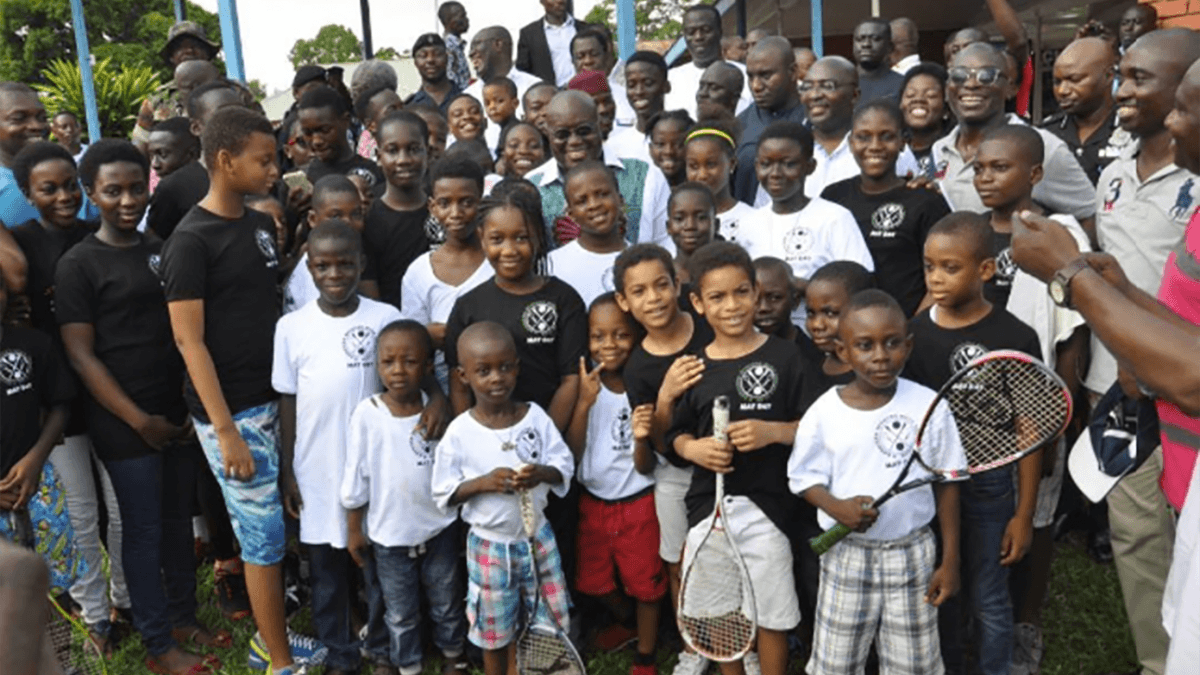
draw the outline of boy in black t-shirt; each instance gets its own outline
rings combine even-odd
[[[959,211],[937,222],[928,235],[924,252],[926,284],[935,304],[911,320],[916,347],[906,366],[905,377],[936,390],[974,358],[994,349],[1017,349],[1038,358],[1042,357],[1037,334],[1013,315],[985,299],[984,286],[995,273],[996,263],[992,246],[993,231],[984,215]],[[1022,560],[1032,543],[1034,513],[1041,471],[1041,451],[1019,460],[1019,499],[1014,510],[1012,469],[1004,467],[974,475],[964,486],[961,494],[964,565],[963,581],[979,633],[976,641],[980,668],[984,672],[1007,672],[1012,658],[1013,617],[1008,585],[1008,567]],[[943,615],[942,629],[959,627],[960,618]],[[956,638],[944,635],[943,648]]]
[[[173,334],[188,371],[185,396],[207,459],[220,484],[242,550],[247,585],[259,632],[251,643],[251,659],[270,664],[276,675],[293,675],[294,655],[300,662],[323,657],[325,649],[305,638],[293,638],[286,629],[280,565],[285,550],[283,512],[278,489],[279,449],[278,401],[271,385],[273,334],[279,311],[277,288],[279,263],[271,217],[244,207],[245,194],[267,193],[278,178],[273,130],[268,120],[242,107],[229,107],[215,113],[202,133],[202,146],[211,184],[206,197],[184,218],[163,249],[163,278]]]
[[[822,355],[808,335],[793,323],[792,316],[804,299],[804,289],[808,282],[800,283],[790,265],[781,259],[770,256],[764,256],[754,260],[756,275],[756,284],[759,295],[755,316],[755,326],[762,334],[773,335],[796,343],[806,360],[818,360]]]
[[[297,114],[302,133],[312,154],[312,159],[305,170],[308,180],[314,184],[324,176],[332,174],[346,175],[351,169],[358,167],[366,168],[375,176],[377,185],[383,185],[384,173],[376,163],[357,155],[351,147],[348,132],[350,121],[350,103],[332,87],[319,85],[303,94],[297,103]]]
[[[683,565],[707,533],[714,505],[716,472],[725,473],[725,501],[721,506],[731,529],[730,536],[744,557],[754,590],[758,624],[757,655],[763,675],[783,675],[788,655],[786,635],[801,619],[794,586],[792,553],[788,534],[795,525],[795,498],[787,485],[787,465],[796,431],[803,364],[798,349],[792,343],[756,332],[753,323],[757,298],[754,267],[747,253],[735,243],[716,242],[698,252],[692,263],[695,286],[691,302],[713,327],[715,338],[701,353],[706,368],[699,381],[679,399],[667,437],[668,447],[682,460],[697,465],[687,499],[689,527]],[[727,442],[712,437],[712,402],[720,395],[731,400]],[[736,665],[724,672],[740,672]]]

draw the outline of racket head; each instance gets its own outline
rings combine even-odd
[[[51,652],[65,675],[107,675],[106,661],[98,647],[92,640],[86,626],[61,606],[53,595],[48,593],[47,596],[50,607],[44,638],[49,641]]]
[[[586,668],[580,656],[566,635],[559,628],[532,623],[526,627],[518,641],[516,648],[517,671],[521,675],[586,675]]]
[[[727,525],[722,511],[714,515],[713,525],[692,554],[681,579],[677,625],[683,639],[696,652],[712,661],[725,662],[740,660],[751,649],[757,632],[756,609],[751,580],[747,566],[729,537]]]
[[[1064,433],[1071,418],[1073,402],[1068,388],[1053,370],[1031,355],[1015,350],[994,350],[975,358],[951,377],[938,392],[938,399],[946,401],[954,417],[966,455],[969,474],[974,475],[1015,462],[1041,448]]]

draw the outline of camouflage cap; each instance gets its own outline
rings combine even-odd
[[[208,47],[210,51],[210,59],[215,56],[220,49],[219,45],[209,40],[205,30],[199,23],[192,21],[182,21],[174,24],[169,30],[166,43],[159,53],[163,59],[169,61],[172,52],[178,41],[185,37],[191,37],[197,39]]]

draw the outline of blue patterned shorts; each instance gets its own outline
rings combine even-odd
[[[244,410],[233,416],[235,425],[249,449],[256,468],[256,474],[249,480],[231,480],[224,475],[224,464],[213,425],[196,420],[195,428],[209,465],[221,488],[235,534],[241,547],[242,560],[253,565],[268,566],[278,564],[284,557],[285,535],[282,503],[278,488],[279,466],[279,435],[278,404],[273,402]]]
[[[87,563],[74,547],[74,535],[67,509],[65,492],[50,462],[45,462],[38,489],[31,497],[26,512],[0,511],[0,537],[22,546],[32,546],[42,557],[49,567],[49,586],[52,594],[59,595],[66,592],[88,568]],[[32,541],[21,541],[31,534]],[[28,523],[19,522],[27,517]],[[23,532],[28,527],[29,532]]]

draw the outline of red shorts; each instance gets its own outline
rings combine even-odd
[[[657,602],[667,591],[663,562],[658,553],[660,533],[653,492],[631,501],[605,502],[585,492],[581,494],[579,508],[580,516],[577,565],[577,590],[590,596],[602,596],[617,590],[617,572],[626,593],[639,602]]]

